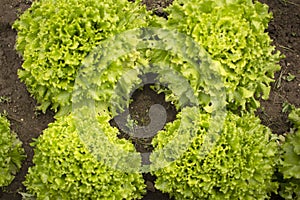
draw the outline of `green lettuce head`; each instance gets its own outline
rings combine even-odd
[[[204,139],[210,127],[210,116],[207,114],[199,114],[198,122],[194,125],[198,127],[197,135],[186,152],[178,159],[174,161],[168,166],[153,173],[158,177],[155,183],[156,188],[169,194],[179,200],[186,199],[192,199],[196,200],[203,199],[260,199],[262,200],[270,197],[270,193],[276,191],[278,184],[272,180],[273,178],[278,150],[277,144],[274,137],[268,128],[260,124],[260,120],[251,114],[246,114],[240,117],[228,112],[221,135],[207,155],[203,155],[201,151],[203,145],[209,145],[204,143]],[[180,126],[177,119],[174,122],[167,125],[166,130],[159,132],[153,142],[155,150],[163,148],[170,139],[176,137],[176,126]]]
[[[22,149],[22,144],[20,140],[18,139],[16,134],[10,130],[10,124],[8,120],[7,120],[5,116],[0,115],[0,187],[2,186],[6,186],[10,184],[14,178],[17,172],[20,170],[22,162],[26,156],[25,157],[25,152],[23,148]]]

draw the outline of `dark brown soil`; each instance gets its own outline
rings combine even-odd
[[[12,183],[7,187],[1,189],[5,192],[0,192],[0,199],[9,200],[21,199],[17,191],[24,191],[25,188],[22,186],[28,167],[32,165],[33,150],[29,145],[32,141],[32,139],[38,137],[51,121],[53,121],[53,114],[49,112],[45,114],[41,114],[35,110],[36,104],[27,91],[25,85],[18,80],[17,73],[17,69],[21,67],[22,61],[21,57],[16,52],[14,49],[16,33],[11,27],[14,21],[21,12],[30,6],[28,1],[20,0],[1,0],[0,7],[0,99],[0,113],[6,112],[9,120],[11,121],[11,129],[18,134],[19,137],[22,142],[27,155],[27,157],[23,164],[21,169]]]
[[[270,22],[268,30],[269,34],[274,41],[274,45],[287,57],[280,62],[282,69],[276,75],[276,80],[272,87],[272,90],[268,101],[261,101],[262,109],[260,109],[259,114],[263,123],[271,128],[274,133],[282,134],[288,131],[290,127],[290,125],[287,120],[287,113],[282,112],[283,103],[287,103],[295,105],[296,107],[300,107],[300,0],[261,0],[261,2],[268,4],[273,13],[274,19]],[[287,81],[289,74],[296,76],[295,80]]]
[[[35,110],[36,103],[27,91],[23,83],[20,82],[17,76],[17,71],[21,66],[22,62],[21,58],[14,49],[16,33],[11,27],[17,16],[30,6],[32,0],[1,0],[0,5],[0,113],[6,112],[11,122],[11,129],[16,132],[23,143],[27,156],[20,171],[13,182],[7,187],[0,189],[0,200],[13,200],[22,199],[18,192],[26,191],[22,183],[27,172],[28,167],[32,165],[33,150],[29,145],[34,137],[36,139],[53,119],[53,113],[49,112],[42,114]],[[262,108],[257,112],[261,118],[263,123],[271,128],[274,133],[282,134],[288,131],[290,126],[287,120],[287,113],[282,112],[283,103],[290,103],[300,108],[300,0],[260,0],[270,6],[270,10],[274,13],[274,19],[270,24],[268,31],[274,41],[274,45],[287,57],[280,62],[282,67],[281,71],[276,74],[276,81],[273,85],[269,100],[261,102]],[[150,92],[145,91],[138,97],[142,101],[135,101],[135,111],[136,115],[145,113],[145,109],[150,109],[146,106],[157,102],[152,100],[159,98]],[[153,192],[153,188],[151,188],[154,178],[148,175],[143,175],[147,181],[149,191],[144,198],[146,200],[160,200],[169,199],[168,195],[164,195],[157,191]],[[172,2],[169,0],[144,0],[147,6],[156,9],[156,13],[162,16],[166,15],[160,11],[162,7]],[[290,74],[296,76],[295,80],[289,81]],[[273,199],[280,199],[274,196]]]
[[[140,88],[133,92],[131,99],[132,101],[129,106],[129,114],[132,120],[136,121],[136,126],[140,127],[144,127],[149,126],[151,120],[149,116],[149,111],[151,107],[156,104],[160,104],[165,108],[167,116],[164,124],[174,121],[176,117],[177,112],[175,106],[169,102],[165,102],[165,97],[164,93],[158,94],[151,89],[151,85],[145,85],[141,88]],[[122,131],[114,119],[111,121],[111,125],[118,128],[120,132],[119,138],[124,138],[131,141],[135,146],[136,150],[141,153],[152,152],[153,148],[151,144],[153,137],[141,138],[136,137],[132,137],[126,132]],[[126,126],[126,120],[127,114],[122,116],[124,122],[121,124]],[[155,131],[154,135],[158,131]],[[158,130],[161,128],[159,126]]]

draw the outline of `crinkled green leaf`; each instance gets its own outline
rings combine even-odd
[[[283,175],[283,181],[280,182],[280,195],[286,199],[300,199],[300,189],[299,185],[300,181],[300,108],[294,108],[289,115],[289,119],[294,125],[295,132],[288,133],[288,134],[282,147],[281,164],[280,162],[279,170]]]
[[[0,187],[9,185],[10,184],[21,167],[22,162],[26,156],[25,157],[25,152],[23,148],[22,149],[22,144],[15,133],[11,132],[10,128],[10,124],[8,120],[7,120],[5,116],[0,115]]]

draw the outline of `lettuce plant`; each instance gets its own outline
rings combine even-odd
[[[10,131],[10,124],[8,120],[7,120],[5,116],[0,115],[0,187],[9,185],[21,167],[22,161],[25,157],[25,153],[23,147],[22,149],[22,144],[15,133]]]
[[[300,108],[293,110],[289,115],[289,119],[294,125],[294,132],[287,135],[286,140],[282,146],[282,152],[283,150],[281,162],[279,170],[283,175],[283,179],[280,184],[280,195],[286,199],[295,199],[300,200]]]
[[[249,0],[236,0],[232,1],[220,0],[213,1],[209,0],[191,0],[187,1],[181,0],[175,0],[171,6],[166,11],[170,14],[163,27],[170,29],[175,29],[190,36],[211,55],[212,59],[220,62],[223,68],[222,79],[227,90],[228,108],[232,110],[257,108],[259,105],[257,98],[267,99],[270,91],[270,83],[274,81],[274,73],[280,69],[278,63],[281,57],[279,52],[275,53],[275,47],[271,45],[271,39],[265,31],[272,16],[268,11],[267,5],[257,2],[253,3]]]
[[[179,200],[184,199],[267,199],[272,191],[276,191],[278,184],[273,181],[273,175],[278,153],[278,148],[274,137],[268,128],[260,124],[260,120],[251,114],[246,114],[241,117],[228,112],[221,135],[207,155],[203,155],[201,151],[201,146],[204,145],[204,138],[210,128],[210,115],[202,113],[198,117],[195,127],[198,127],[198,132],[187,151],[178,159],[174,161],[166,167],[154,172],[157,177],[155,187],[160,190],[169,194]],[[180,126],[180,117],[173,122],[167,125],[165,130],[159,132],[152,142],[155,148],[154,152],[164,147],[170,139],[174,138],[178,134],[176,126]]]
[[[33,144],[35,148],[33,160],[34,166],[29,168],[24,184],[29,193],[37,197],[37,199],[128,199],[139,199],[144,192],[145,187],[142,175],[138,173],[126,173],[121,171],[117,171],[110,168],[97,160],[89,151],[80,139],[75,125],[72,116],[65,116],[58,119],[47,128],[43,133]],[[107,129],[108,136],[113,143],[126,150],[131,151],[135,151],[134,146],[124,139],[119,140],[116,135],[118,130],[109,126],[103,128]],[[103,127],[108,118],[105,117],[99,117],[99,122]]]
[[[18,73],[21,80],[26,84],[29,91],[36,99],[40,105],[40,109],[44,111],[49,107],[56,111],[61,111],[61,115],[66,114],[70,109],[70,100],[73,87],[77,72],[81,65],[81,61],[103,40],[109,37],[128,29],[143,27],[147,26],[150,20],[145,8],[140,6],[138,1],[134,3],[123,0],[106,0],[102,1],[92,0],[66,0],[62,1],[54,0],[41,0],[34,2],[30,8],[15,22],[13,26],[18,32],[16,47],[23,57],[24,61],[22,68]]]

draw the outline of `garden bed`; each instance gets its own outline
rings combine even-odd
[[[31,2],[27,0],[3,0],[0,10],[0,95],[0,113],[6,112],[8,118],[11,122],[12,130],[17,133],[23,144],[27,157],[22,166],[21,170],[11,184],[0,191],[0,199],[6,199],[13,200],[22,198],[18,193],[26,190],[22,184],[28,169],[32,164],[33,150],[30,144],[33,138],[37,138],[53,119],[54,112],[48,111],[45,115],[36,110],[36,103],[29,94],[24,84],[19,81],[17,74],[17,70],[21,67],[22,59],[14,49],[15,43],[16,33],[11,27],[17,16],[30,6]],[[260,0],[269,5],[274,17],[269,26],[268,33],[274,41],[274,45],[287,57],[280,62],[281,67],[280,71],[276,73],[276,81],[272,85],[270,96],[268,101],[261,101],[262,106],[257,113],[264,124],[271,128],[274,133],[281,134],[288,132],[291,126],[287,119],[288,113],[283,112],[283,107],[288,103],[300,108],[300,2],[297,0],[283,1],[285,0]],[[145,118],[144,109],[155,103],[159,103],[157,99],[161,101],[163,98],[157,97],[149,90],[145,90],[136,95],[136,99],[142,100],[134,103],[134,113],[141,118]],[[148,191],[144,199],[170,199],[153,188],[153,184],[154,178],[148,175],[144,175],[147,180]],[[145,3],[152,8],[158,8],[158,14],[165,16],[161,11],[161,7],[166,3],[154,3],[149,0]],[[171,108],[170,112],[174,112]]]

